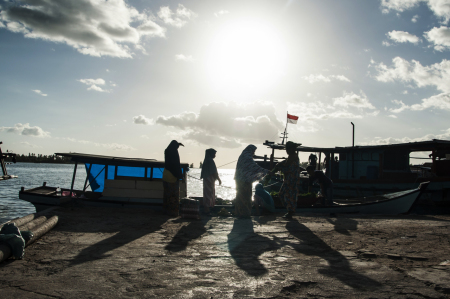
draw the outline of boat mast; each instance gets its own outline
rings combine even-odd
[[[287,134],[288,117],[286,119],[286,126],[284,132],[282,134],[282,143],[280,144],[284,145],[284,144],[285,138],[287,143],[287,136],[288,132]],[[288,111],[287,114],[288,116]]]

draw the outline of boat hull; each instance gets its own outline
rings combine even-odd
[[[420,195],[427,187],[428,183],[423,183],[416,189],[388,194],[371,198],[362,198],[361,201],[366,201],[366,203],[359,203],[339,204],[332,206],[324,206],[298,207],[296,211],[299,213],[349,213],[372,214],[400,214],[410,212]],[[28,201],[34,205],[37,211],[54,206],[63,206],[70,202],[74,201],[86,206],[131,208],[143,208],[162,209],[162,199],[151,199],[124,197],[120,198],[116,197],[110,197],[88,198],[60,197],[50,194],[43,194],[42,189],[36,188],[34,189],[24,190],[19,193],[19,198]],[[229,209],[233,209],[232,205],[220,206],[216,205],[215,209],[219,209],[222,207]],[[282,212],[286,209],[278,209],[278,212]]]

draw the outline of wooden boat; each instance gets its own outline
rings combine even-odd
[[[12,164],[10,163],[6,163],[5,164],[4,159],[8,157],[12,158],[12,159],[15,164],[16,160],[15,161],[16,154],[7,152],[8,153],[3,153],[0,146],[0,149],[0,166],[2,171],[2,175],[0,177],[0,181],[3,180],[5,180],[13,178],[17,178],[17,176],[8,174],[6,167],[7,164]],[[2,142],[0,142],[0,144],[1,146]]]
[[[163,200],[163,185],[162,178],[164,167],[164,161],[159,161],[152,159],[129,158],[73,153],[55,153],[60,156],[69,157],[74,164],[74,169],[71,186],[57,191],[57,187],[51,187],[44,184],[40,187],[29,189],[22,187],[18,197],[33,204],[38,211],[54,206],[59,206],[74,202],[89,206],[112,207],[161,208]],[[83,190],[75,190],[74,186],[79,164],[84,165],[86,170]],[[180,181],[180,197],[187,197],[187,184]],[[188,170],[188,163],[181,163],[182,171],[186,182],[186,174]]]
[[[335,198],[360,198],[413,189],[418,183],[430,181],[430,183],[426,191],[420,197],[421,202],[427,201],[433,204],[450,204],[450,141],[433,139],[428,141],[383,145],[357,146],[326,148],[298,146],[296,152],[319,153],[319,162],[323,154],[329,162],[324,168],[325,174],[333,180],[333,193]],[[411,153],[424,152],[429,153],[431,162],[419,167],[410,166]],[[270,169],[274,166],[274,150],[284,151],[285,145],[267,141],[263,144],[272,149],[271,158],[265,157]],[[302,173],[300,177],[302,192],[308,192],[308,184],[309,178],[306,173]],[[317,169],[321,171],[321,162],[317,164]]]

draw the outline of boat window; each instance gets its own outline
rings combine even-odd
[[[362,154],[362,160],[370,160],[370,153],[365,152],[363,153]]]
[[[90,187],[93,192],[102,192],[104,188],[105,176],[105,165],[93,164],[92,165],[92,166],[89,172],[90,165],[89,163],[85,163],[86,172],[88,173],[88,179]]]
[[[153,168],[153,179],[162,179],[163,175],[164,168]],[[150,171],[150,169],[147,170]]]
[[[346,153],[340,153],[339,155],[339,159],[340,161],[344,161],[347,160],[347,156]]]
[[[107,179],[114,180],[115,172],[115,166],[113,166],[109,165],[107,169],[108,169],[107,172]]]
[[[145,176],[145,167],[135,167],[121,166],[117,166],[117,176],[126,177],[137,177],[144,178]]]
[[[400,171],[409,170],[409,154],[408,152],[400,151],[386,151],[384,155],[384,161],[383,165],[385,170],[395,170]]]

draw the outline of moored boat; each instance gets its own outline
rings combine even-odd
[[[359,198],[397,192],[416,188],[417,184],[423,182],[430,182],[426,191],[421,194],[420,201],[432,204],[450,204],[450,141],[433,139],[428,141],[383,145],[355,146],[327,148],[297,146],[297,152],[319,153],[319,163],[324,155],[329,162],[323,169],[326,175],[332,179],[334,187],[333,193],[335,198],[345,199],[350,198]],[[412,167],[409,160],[414,158],[410,153],[427,152],[431,161],[424,166]],[[285,145],[267,141],[263,144],[272,149],[272,154],[269,161],[269,169],[275,165],[272,161],[275,150],[284,150]],[[309,176],[305,173],[300,176],[302,192],[308,192]],[[316,165],[321,171],[321,162]],[[423,160],[427,157],[419,157]]]
[[[162,179],[164,168],[164,162],[153,159],[129,158],[73,153],[55,153],[60,156],[69,157],[74,164],[74,171],[70,188],[49,187],[45,183],[40,187],[29,189],[22,187],[18,197],[33,204],[38,211],[54,206],[59,206],[74,202],[89,206],[112,207],[147,207],[158,208],[162,207],[163,197],[163,183]],[[84,185],[82,190],[76,190],[74,187],[78,166],[83,164],[85,171]],[[182,198],[187,196],[186,174],[188,170],[188,163],[181,163],[182,171],[184,178],[184,184],[180,179],[180,194]]]

